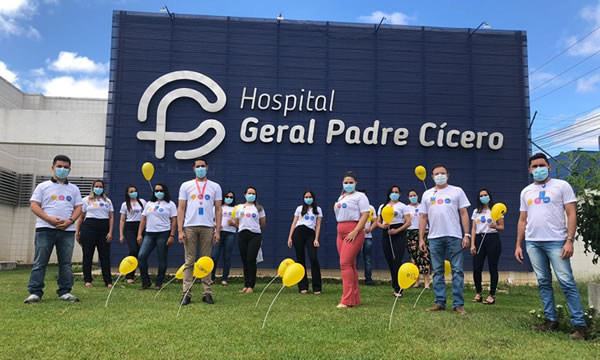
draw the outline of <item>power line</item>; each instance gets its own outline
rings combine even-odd
[[[585,136],[579,138],[575,137],[572,138],[564,141],[573,140],[577,140],[579,141],[584,140],[589,138],[598,136],[598,133],[595,133],[591,134],[587,133],[585,134],[581,134]],[[546,148],[548,150],[558,148],[562,146],[567,146],[570,144],[561,143],[560,144],[552,145],[551,146]]]
[[[535,90],[552,81],[572,69],[591,58],[599,53],[600,53],[600,49],[594,53],[590,55],[574,65],[570,67],[546,81],[538,85],[534,88],[530,90],[530,93],[535,91]]]
[[[558,121],[555,121],[537,130],[540,131],[546,129],[551,126],[560,123],[568,121],[579,116],[583,114],[586,114],[591,115],[590,112],[599,108],[600,108],[600,104],[588,109],[574,115],[569,115],[571,116],[566,115],[564,115],[568,117],[561,117],[559,120],[557,117],[553,117],[549,115],[537,113],[539,118],[541,114],[542,119],[543,121],[545,117],[549,119],[555,119]]]
[[[565,87],[569,85],[579,79],[599,69],[600,69],[600,66],[598,66],[583,74],[576,78],[575,78],[568,82],[541,96],[537,98],[532,100],[530,103],[532,103],[541,99]]]
[[[600,114],[593,114],[595,115],[583,119],[575,123],[565,127],[548,133],[537,137],[534,140],[538,142],[550,139],[559,137],[571,132],[595,123],[596,123],[598,118],[600,118]]]

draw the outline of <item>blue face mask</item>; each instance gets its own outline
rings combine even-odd
[[[481,197],[479,198],[481,202],[481,203],[485,205],[489,203],[490,199],[491,198],[487,195],[483,196],[479,196]]]
[[[418,201],[418,197],[416,196],[411,196],[413,197],[409,197],[409,200],[411,204],[416,204]]]
[[[160,200],[162,200],[163,199],[165,194],[164,193],[163,191],[155,191],[155,193],[154,193],[156,198]]]
[[[199,168],[195,168],[195,173],[198,178],[202,178],[206,177],[207,172],[207,168],[205,167],[197,167]]]
[[[247,202],[253,203],[256,199],[256,195],[254,194],[246,194],[245,197]]]
[[[313,198],[304,198],[304,201],[306,205],[312,205],[313,201]]]
[[[233,203],[233,198],[227,197],[226,196],[224,200],[225,204],[229,205]]]
[[[539,167],[535,169],[534,169],[532,173],[534,180],[540,182],[545,181],[549,174],[549,171],[547,167]]]
[[[132,192],[127,195],[132,199],[136,199],[138,195],[138,193],[136,192]]]
[[[55,174],[57,178],[62,179],[66,179],[69,174],[70,170],[66,168],[56,168],[55,170]]]
[[[102,195],[103,191],[103,188],[98,187],[94,187],[93,189],[93,193],[98,196]]]
[[[398,193],[390,193],[389,197],[390,199],[390,200],[394,201],[398,201],[398,200],[400,196]]]
[[[355,184],[343,184],[343,187],[344,191],[349,192],[353,192],[355,189]]]

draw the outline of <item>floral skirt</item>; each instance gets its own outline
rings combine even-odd
[[[419,269],[420,274],[430,274],[430,259],[429,248],[424,252],[420,251],[418,246],[419,242],[419,230],[415,229],[411,230],[407,230],[407,249],[410,255],[412,260]],[[428,239],[425,234],[424,240],[428,248],[429,244]]]

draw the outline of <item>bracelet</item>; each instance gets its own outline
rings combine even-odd
[[[169,237],[174,237],[174,235],[169,235]]]
[[[76,221],[74,219],[70,218],[68,219],[72,222],[70,223],[74,223]]]
[[[466,236],[470,238],[472,237],[471,234],[465,233],[464,236]]]

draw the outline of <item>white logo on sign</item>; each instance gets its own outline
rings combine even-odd
[[[223,90],[214,80],[203,74],[191,71],[176,71],[164,75],[155,80],[145,91],[140,100],[138,108],[137,120],[144,123],[147,119],[148,106],[154,94],[163,86],[171,82],[181,80],[192,80],[202,84],[209,88],[216,95],[216,101],[212,103],[201,93],[193,89],[187,88],[179,88],[171,91],[161,99],[157,109],[156,126],[156,131],[140,131],[136,134],[138,139],[155,141],[155,156],[159,159],[164,158],[166,141],[192,141],[201,137],[207,130],[212,129],[216,130],[216,135],[204,145],[192,150],[179,150],[175,152],[175,158],[182,160],[198,158],[211,152],[218,147],[225,137],[226,132],[222,123],[214,119],[207,119],[201,122],[197,128],[188,132],[166,132],[166,116],[168,107],[174,100],[184,97],[193,99],[207,112],[215,113],[223,109],[226,103],[226,95]]]

